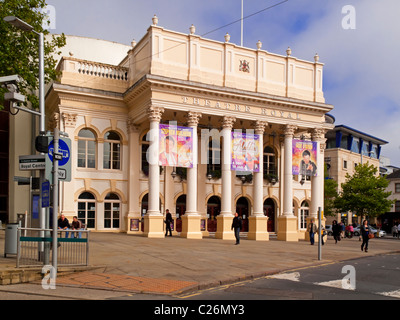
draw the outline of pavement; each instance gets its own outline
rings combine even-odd
[[[400,240],[389,237],[370,239],[369,253],[361,252],[359,238],[344,239],[336,244],[330,236],[322,249],[321,260],[318,259],[318,245],[311,246],[308,241],[288,242],[280,241],[273,237],[268,241],[255,241],[242,238],[240,245],[235,245],[234,241],[217,239],[211,236],[198,240],[187,239],[177,236],[155,239],[121,233],[90,232],[89,267],[59,268],[57,276],[57,286],[80,288],[138,294],[154,294],[171,296],[262,277],[290,270],[319,266],[367,256],[400,253]],[[43,276],[40,269],[16,268],[16,257],[0,255],[0,285],[33,282],[38,283]],[[0,232],[0,251],[4,246],[4,232]]]

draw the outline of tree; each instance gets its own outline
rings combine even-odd
[[[43,21],[47,21],[46,15],[41,11],[46,5],[45,0],[0,0],[0,76],[19,75],[24,81],[18,85],[19,92],[27,97],[26,105],[30,102],[33,108],[38,108],[39,105],[38,98],[35,93],[39,86],[38,73],[39,75],[39,55],[38,36],[32,32],[24,32],[4,21],[4,17],[9,16],[15,16],[29,24],[38,32],[42,32],[45,36],[44,44],[45,66],[45,83],[49,83],[57,78],[57,73],[55,69],[57,62],[54,57],[54,54],[59,53],[58,49],[66,45],[66,39],[64,34],[50,37],[45,37],[50,33],[43,29]],[[0,101],[3,101],[4,95],[6,89],[0,87]]]
[[[395,202],[387,199],[392,193],[385,191],[389,183],[387,179],[378,175],[377,174],[377,167],[368,164],[358,165],[355,170],[353,176],[346,174],[346,182],[341,185],[342,189],[334,204],[338,212],[343,212],[350,211],[355,212],[363,218],[366,214],[370,217],[375,217],[390,210],[391,205]]]
[[[337,191],[338,187],[338,183],[334,179],[330,178],[328,174],[327,165],[325,165],[325,170],[324,191],[324,216],[334,216],[335,214],[335,201],[338,196],[338,192]]]

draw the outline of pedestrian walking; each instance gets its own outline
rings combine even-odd
[[[398,228],[398,232],[397,235],[399,239],[400,237],[400,224],[399,222],[397,228]]]
[[[166,226],[166,231],[165,236],[167,236],[168,234],[168,230],[169,232],[170,237],[171,235],[172,237],[172,233],[171,224],[173,221],[171,213],[170,214],[169,209],[166,209],[166,218],[165,222]]]
[[[235,234],[236,241],[235,245],[241,244],[240,243],[240,231],[242,227],[242,220],[239,216],[237,212],[236,212],[232,222],[231,230],[234,230],[234,234]]]
[[[398,237],[398,227],[395,223],[394,226],[392,228],[392,236],[394,237]]]
[[[313,218],[307,227],[307,232],[309,232],[310,237],[310,241],[311,245],[314,245],[314,235],[317,231],[317,228],[316,223],[315,225]]]
[[[361,247],[361,251],[365,250],[365,252],[368,252],[368,245],[369,239],[373,237],[370,226],[368,225],[368,221],[364,219],[363,224],[360,228],[360,232],[363,240]]]
[[[336,220],[335,219],[332,223],[332,231],[335,242],[336,245],[338,240],[339,242],[341,239],[340,235],[341,231],[341,227],[340,226]]]

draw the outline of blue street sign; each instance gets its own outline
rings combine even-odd
[[[65,142],[61,139],[59,139],[59,143],[58,152],[56,151],[57,155],[58,153],[62,154],[62,160],[59,160],[59,166],[64,166],[69,161],[70,157],[70,150],[66,142]],[[49,145],[48,150],[48,154],[51,161],[53,161],[54,147],[54,140],[52,140]]]
[[[50,182],[48,181],[44,181],[46,182],[43,182],[41,187],[42,201],[42,208],[49,207],[50,205]]]

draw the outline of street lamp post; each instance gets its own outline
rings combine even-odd
[[[33,27],[24,21],[14,16],[8,16],[4,18],[5,23],[6,22],[25,32],[32,32],[39,36],[39,41],[39,115],[39,127],[40,135],[45,135],[45,96],[44,92],[45,88],[44,83],[44,33],[35,31]],[[46,228],[46,209],[42,207],[40,202],[40,212],[39,221],[41,230]],[[45,174],[44,170],[40,170],[40,187],[45,180]],[[40,250],[41,248],[42,256],[44,251],[42,244]],[[42,197],[42,190],[41,192],[41,199]],[[43,238],[44,234],[41,235]],[[45,258],[43,255],[43,259]]]

